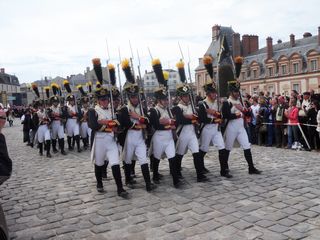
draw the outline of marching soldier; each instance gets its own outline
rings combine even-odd
[[[231,179],[232,175],[229,173],[228,166],[228,160],[224,142],[219,126],[222,122],[221,113],[219,112],[218,105],[217,92],[214,84],[211,80],[208,84],[207,82],[203,87],[206,93],[206,97],[203,101],[199,102],[199,120],[202,126],[201,128],[200,143],[200,150],[201,162],[202,168],[204,172],[209,172],[204,166],[204,158],[209,149],[209,146],[212,142],[218,149],[219,155],[220,171],[220,175]]]
[[[119,117],[120,125],[124,126],[125,132],[125,141],[123,151],[123,157],[125,164],[125,170],[126,184],[131,187],[134,182],[131,176],[131,167],[132,159],[136,156],[140,164],[142,172],[146,185],[146,191],[151,191],[156,188],[151,182],[150,175],[147,158],[147,150],[145,140],[145,131],[149,120],[147,116],[146,110],[141,107],[139,100],[139,88],[135,81],[130,68],[129,62],[126,58],[122,63],[122,68],[126,76],[127,80],[124,86],[124,90],[128,97],[128,104],[120,109]]]
[[[168,159],[169,163],[170,172],[173,178],[173,183],[176,188],[180,188],[181,184],[178,176],[177,167],[175,156],[175,144],[176,136],[175,131],[176,127],[175,124],[175,120],[171,111],[169,107],[168,84],[168,76],[167,72],[163,72],[161,63],[159,59],[154,59],[152,62],[153,69],[159,84],[159,87],[154,91],[154,95],[157,105],[149,110],[150,120],[151,124],[153,127],[154,132],[152,137],[149,151],[150,159],[152,159],[153,181],[154,183],[159,184],[160,182],[159,165],[160,161],[165,155]]]
[[[157,105],[153,108],[150,109],[150,121],[155,131],[151,141],[151,149],[153,156],[153,182],[160,183],[159,173],[158,171],[160,160],[164,155],[168,158],[170,171],[173,179],[173,183],[176,188],[179,188],[181,185],[178,175],[177,171],[177,167],[175,157],[175,146],[174,139],[175,121],[169,108],[169,101],[166,88],[164,87],[160,87],[155,90],[154,95],[157,101]]]
[[[219,98],[215,83],[213,81],[213,58],[210,56],[204,56],[203,61],[205,67],[211,79],[205,84],[204,84],[203,88],[206,93],[206,97],[203,101],[199,102],[199,120],[201,124],[200,147],[201,165],[204,173],[210,172],[204,167],[204,158],[209,148],[209,146],[212,142],[218,149],[219,155],[220,171],[220,175],[231,179],[232,175],[229,173],[228,162],[228,157],[222,135],[220,129],[220,125],[222,122],[222,116],[220,112],[220,98]]]
[[[59,105],[59,101],[60,101],[58,96],[59,87],[56,83],[52,83],[51,85],[54,95],[50,97],[51,107],[51,116],[52,122],[51,126],[52,132],[51,131],[52,139],[52,143],[53,153],[57,153],[58,151],[56,147],[56,140],[58,137],[58,142],[60,150],[62,155],[66,155],[66,153],[64,149],[64,130],[62,109]]]
[[[46,156],[49,158],[51,158],[50,150],[51,140],[49,126],[51,122],[47,112],[43,105],[43,103],[40,103],[38,113],[37,111],[37,115],[39,119],[39,126],[37,132],[37,137],[39,145],[39,152],[40,156],[43,156],[43,151],[44,145],[45,143],[46,153],[47,151]]]
[[[203,182],[208,181],[207,177],[204,175],[201,163],[201,157],[199,152],[199,148],[197,136],[198,132],[198,118],[191,95],[191,89],[186,82],[186,78],[184,66],[184,61],[180,61],[176,64],[178,71],[182,84],[178,85],[176,91],[177,95],[180,100],[176,106],[172,110],[176,118],[177,124],[178,125],[177,129],[178,139],[176,145],[176,154],[177,168],[178,174],[182,179],[181,170],[181,166],[183,155],[187,153],[188,149],[192,152],[194,165],[196,170],[197,178],[197,182]]]
[[[222,111],[223,118],[227,119],[227,125],[225,131],[225,139],[226,153],[228,157],[235,141],[236,139],[244,151],[244,155],[249,167],[249,174],[259,174],[262,172],[255,168],[252,159],[251,148],[246,131],[244,127],[244,120],[243,118],[247,111],[241,101],[240,89],[240,85],[238,81],[234,77],[233,69],[230,64],[220,67],[220,74],[219,72],[220,79],[224,79],[228,83],[229,97],[227,101],[223,102]],[[239,77],[242,61],[243,60],[237,57],[235,62],[236,66],[236,76]]]
[[[73,150],[72,142],[72,138],[73,136],[75,140],[77,145],[77,151],[81,153],[80,144],[80,136],[79,121],[78,123],[79,118],[79,114],[77,106],[75,104],[75,98],[73,94],[72,96],[72,91],[69,83],[66,79],[63,84],[68,93],[67,97],[66,98],[67,102],[67,106],[65,106],[64,111],[67,119],[66,126],[67,138],[69,151]]]
[[[198,124],[198,116],[193,113],[192,107],[190,101],[192,101],[190,98],[190,87],[186,84],[182,84],[177,87],[177,94],[180,98],[180,102],[172,109],[176,117],[177,125],[178,125],[177,130],[178,138],[176,146],[176,156],[178,167],[178,173],[181,177],[181,164],[183,156],[187,153],[188,149],[192,152],[194,165],[196,170],[197,178],[197,182],[203,182],[208,181],[207,177],[203,174],[203,170],[201,166],[201,157],[199,151],[199,146],[194,124]]]
[[[88,149],[89,145],[89,140],[91,136],[91,130],[88,126],[88,116],[89,104],[90,100],[86,93],[81,85],[78,85],[77,87],[81,94],[81,98],[80,100],[82,108],[81,107],[80,117],[80,132],[83,143],[84,148],[85,150]]]
[[[94,139],[91,152],[91,157],[95,164],[95,173],[97,184],[97,192],[104,192],[102,178],[103,166],[106,158],[110,164],[115,181],[117,186],[117,192],[119,197],[128,198],[128,194],[123,188],[119,163],[119,153],[117,145],[114,136],[115,129],[118,124],[117,121],[112,119],[112,116],[110,106],[109,107],[110,97],[109,90],[103,87],[99,88],[101,89],[97,89],[95,94],[98,102],[94,109],[90,109],[88,113],[89,121],[89,126],[93,129],[94,133]]]

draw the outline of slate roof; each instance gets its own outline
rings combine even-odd
[[[319,53],[320,51],[320,47],[318,44],[317,36],[311,36],[313,37],[309,37],[295,40],[295,46],[293,47],[290,46],[290,42],[286,42],[273,45],[273,54],[272,59],[279,60],[279,58],[283,55],[284,55],[289,58],[293,53],[297,53],[301,55],[305,61],[306,59],[306,55],[309,51],[313,49],[318,51]],[[244,64],[249,64],[253,61],[264,64],[264,63],[267,58],[267,47],[264,47],[253,53],[252,53],[244,58]]]
[[[18,78],[14,75],[12,75],[4,73],[0,73],[0,84],[4,84],[13,85],[20,86],[20,84]]]

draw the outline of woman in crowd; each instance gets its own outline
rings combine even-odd
[[[298,111],[299,111],[297,107],[297,99],[293,96],[290,98],[289,107],[285,112],[285,114],[288,119],[288,143],[287,148],[290,149],[294,146],[295,148],[299,138],[298,133],[298,122],[299,124],[298,117]],[[292,136],[293,138],[294,141],[292,141]]]

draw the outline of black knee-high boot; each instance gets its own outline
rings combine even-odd
[[[60,150],[62,155],[66,155],[66,153],[64,149],[64,138],[62,138],[58,140]]]
[[[84,138],[82,138],[83,146],[83,147],[85,150],[88,149],[88,137]]]
[[[103,180],[106,180],[107,178],[107,167],[109,162],[107,161],[105,161],[103,166],[102,175]]]
[[[161,183],[160,182],[159,173],[158,169],[159,171],[159,166],[160,160],[155,158],[153,158],[153,182],[157,184]]]
[[[72,143],[72,137],[68,136],[67,137],[68,147],[69,151],[73,150]]]
[[[146,164],[142,164],[141,167],[142,172],[146,185],[146,190],[149,192],[155,189],[156,187],[155,185],[151,183],[149,168],[148,163],[144,163]]]
[[[131,174],[134,179],[136,177],[135,172],[135,170],[136,160],[132,160],[131,167]]]
[[[177,168],[176,161],[175,157],[168,159],[169,163],[170,172],[172,176],[173,180],[173,184],[175,188],[179,188],[181,185],[181,181],[179,179]]]
[[[200,154],[198,153],[193,153],[193,157],[194,165],[196,170],[197,176],[197,181],[200,182],[204,182],[208,181],[207,177],[203,174],[201,166]]]
[[[248,164],[249,170],[249,174],[259,174],[262,172],[260,171],[254,167],[253,161],[252,158],[251,149],[247,149],[245,150],[244,151],[244,155],[246,160]]]
[[[77,152],[81,152],[80,143],[80,135],[76,135],[75,137],[74,135],[74,138],[76,142],[77,148]]]
[[[132,168],[131,164],[124,163],[126,164],[124,164],[125,180],[125,184],[130,188],[134,188],[134,185],[132,185],[136,183],[136,181],[132,178],[131,173],[131,168]]]
[[[39,148],[39,155],[42,156],[43,156],[43,143],[40,143],[38,144]]]
[[[56,147],[56,143],[57,143],[56,139],[54,139],[50,140],[52,141],[52,145],[53,153],[57,153],[58,151]]]
[[[119,196],[126,199],[128,198],[128,194],[123,188],[123,186],[121,176],[120,167],[119,165],[115,165],[111,167],[113,175],[115,181],[117,186],[117,190],[118,196]]]
[[[176,161],[176,170],[179,178],[183,178],[182,174],[181,173],[182,169],[181,167],[183,155],[178,155],[177,153],[175,157]]]
[[[46,140],[46,156],[49,158],[51,158],[50,150],[51,146],[50,148],[51,144],[51,141],[50,140]]]
[[[150,154],[150,172],[154,171],[153,170],[154,157],[153,153],[151,156]]]
[[[97,186],[96,187],[98,192],[104,192],[103,184],[102,179],[102,166],[99,166],[95,165],[95,175],[97,183]]]
[[[228,178],[232,178],[232,176],[229,172],[228,163],[229,151],[225,149],[221,149],[220,151],[219,149],[219,155],[220,171],[220,175],[225,177]]]
[[[199,150],[200,159],[201,161],[200,160],[201,164],[202,171],[205,175],[205,173],[209,173],[209,171],[206,167],[205,169],[204,161],[204,158],[206,154],[207,153],[201,150]]]

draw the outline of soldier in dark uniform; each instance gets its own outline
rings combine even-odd
[[[223,67],[223,71],[220,75],[220,79],[224,78],[227,82],[229,91],[229,98],[223,102],[222,111],[223,118],[227,120],[227,125],[225,131],[225,144],[228,156],[233,147],[235,140],[237,140],[244,151],[244,155],[249,167],[249,174],[259,174],[262,172],[257,169],[254,166],[252,158],[251,149],[247,133],[244,127],[244,117],[247,112],[247,110],[244,106],[241,100],[240,87],[239,83],[234,76],[233,69],[231,65],[226,65]],[[236,65],[236,76],[238,77],[240,73],[241,65],[240,67]],[[236,60],[236,64],[242,64],[242,60]]]
[[[77,87],[81,94],[80,103],[81,103],[81,107],[79,110],[80,114],[80,134],[82,139],[83,145],[84,150],[88,149],[89,145],[89,141],[91,134],[91,130],[88,126],[88,116],[89,104],[90,100],[87,94],[81,85],[78,85]]]
[[[57,84],[53,83],[51,86],[54,94],[50,99],[51,105],[51,116],[50,116],[52,120],[51,129],[53,153],[57,153],[58,151],[56,147],[57,140],[56,140],[58,137],[58,142],[60,150],[62,155],[66,155],[66,153],[64,149],[64,124],[62,107],[59,104],[60,101],[58,95],[59,86]]]
[[[188,149],[192,152],[194,165],[196,170],[197,178],[197,182],[203,182],[208,181],[207,177],[204,175],[203,170],[201,164],[201,157],[199,152],[199,148],[198,141],[194,124],[198,124],[198,116],[194,112],[192,108],[190,96],[190,87],[186,84],[182,84],[177,87],[177,94],[180,98],[180,102],[172,110],[175,114],[178,127],[177,128],[178,138],[176,146],[176,156],[178,167],[178,172],[181,177],[181,163],[183,156],[187,153]]]
[[[101,89],[97,89],[95,95],[98,101],[98,102],[94,109],[90,109],[88,113],[89,121],[89,127],[93,129],[94,133],[94,140],[92,146],[91,153],[91,157],[95,164],[95,174],[97,182],[97,191],[102,192],[104,191],[103,187],[102,176],[104,169],[103,165],[104,165],[106,158],[110,164],[112,171],[117,187],[117,192],[119,196],[124,198],[128,198],[128,194],[123,188],[119,163],[119,152],[116,141],[114,135],[118,122],[112,119],[112,110],[109,105],[110,97],[109,90],[104,87],[99,88]]]
[[[175,127],[175,120],[169,108],[169,101],[166,87],[158,87],[154,92],[154,96],[158,104],[155,107],[150,109],[150,121],[155,131],[152,138],[151,142],[151,146],[149,150],[153,155],[153,182],[160,183],[159,172],[159,166],[160,160],[164,155],[168,158],[170,171],[173,179],[173,183],[176,188],[180,188],[181,184],[178,176],[177,167],[175,156],[175,145],[174,141],[176,125]]]
[[[199,102],[199,120],[201,124],[200,147],[199,152],[201,156],[201,162],[203,171],[208,172],[208,171],[204,166],[204,157],[208,151],[209,147],[211,143],[217,147],[219,152],[220,174],[225,177],[230,178],[233,176],[229,173],[228,164],[228,155],[226,151],[224,141],[219,126],[222,122],[221,114],[218,108],[217,92],[214,84],[211,80],[208,84],[207,82],[203,87],[206,93],[206,97],[204,100]]]
[[[128,97],[128,104],[121,108],[119,116],[120,125],[124,128],[126,136],[123,151],[123,159],[125,162],[125,170],[126,184],[132,186],[133,180],[131,177],[131,166],[132,160],[135,156],[140,164],[142,172],[146,185],[146,190],[151,191],[155,189],[155,185],[151,183],[149,168],[149,164],[147,158],[147,149],[145,141],[145,133],[149,119],[147,114],[147,110],[142,108],[141,104],[139,101],[139,88],[135,81],[130,68],[129,62],[126,58],[122,63],[122,68],[126,76],[127,81],[124,86],[124,90]]]
[[[64,114],[67,118],[66,127],[67,136],[68,146],[69,151],[72,151],[74,149],[72,143],[73,136],[77,145],[77,151],[81,153],[80,142],[80,133],[79,118],[80,120],[79,110],[75,103],[76,100],[74,94],[73,96],[72,91],[69,83],[66,79],[63,84],[68,93],[67,98],[66,96],[67,104],[64,108]]]

